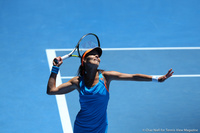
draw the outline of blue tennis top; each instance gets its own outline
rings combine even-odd
[[[84,82],[83,77],[81,77],[80,82],[80,92],[79,97],[80,97],[79,101],[80,101],[81,108],[79,112],[76,117],[76,119],[74,125],[74,133],[107,133],[107,128],[108,124],[107,119],[107,107],[109,99],[109,93],[106,86],[104,82],[104,78],[102,74],[102,73],[99,72],[99,81],[95,86],[90,88],[85,86]]]

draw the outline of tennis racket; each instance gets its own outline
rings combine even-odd
[[[81,58],[84,52],[88,50],[89,49],[95,48],[96,47],[100,47],[100,43],[99,39],[97,35],[93,33],[89,33],[87,34],[86,34],[83,36],[81,38],[78,42],[75,48],[69,53],[61,57],[63,60],[68,58],[71,57],[79,57]],[[54,61],[57,65],[58,64],[58,60],[56,59],[54,59]],[[77,49],[78,55],[75,55],[73,54]]]

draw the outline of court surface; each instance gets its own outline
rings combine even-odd
[[[70,51],[76,44],[81,36],[90,32],[97,34],[99,36],[103,53],[101,60],[100,68],[108,71],[113,70],[125,73],[139,73],[151,75],[164,75],[171,67],[175,71],[174,75],[164,83],[146,82],[112,81],[110,88],[110,99],[108,107],[108,133],[132,133],[155,132],[200,132],[200,59],[200,1],[196,0],[189,1],[187,0],[125,0],[121,1],[107,0],[92,1],[86,0],[60,0],[54,1],[24,0],[12,1],[0,0],[0,42],[1,50],[0,55],[1,63],[0,68],[1,72],[0,81],[1,85],[0,102],[0,133],[21,133],[25,132],[32,133],[72,133],[73,123],[80,108],[79,103],[78,91],[74,91],[66,95],[50,96],[46,94],[46,88],[52,63],[52,59],[56,56],[61,56]],[[57,84],[63,83],[76,76],[80,61],[78,58],[71,58],[64,61],[58,76]]]
[[[108,116],[110,132],[145,132],[171,131],[176,131],[179,129],[185,131],[192,129],[198,130],[198,120],[194,120],[199,117],[199,106],[193,103],[199,103],[199,82],[200,74],[194,73],[199,70],[200,65],[199,63],[200,59],[195,60],[193,59],[200,56],[200,47],[170,47],[166,48],[162,47],[163,48],[109,48],[103,49],[103,55],[101,58],[102,62],[100,68],[107,70],[115,70],[126,73],[137,73],[142,72],[149,75],[154,75],[158,76],[167,72],[168,68],[173,68],[176,73],[179,73],[179,75],[174,74],[173,77],[168,80],[164,83],[160,83],[150,82],[151,83],[139,82],[115,81],[111,83],[110,92],[111,97],[108,110]],[[71,132],[76,115],[80,108],[79,101],[78,92],[73,92],[67,95],[56,96],[57,101],[64,132]],[[76,75],[80,62],[79,58],[66,59],[62,66],[58,78],[57,85],[67,81]],[[61,56],[71,51],[71,49],[47,49],[46,51],[51,69],[53,57],[57,56]],[[191,69],[187,70],[191,66],[196,66]],[[126,55],[128,53],[128,57],[120,56],[122,55]],[[141,64],[149,67],[141,67]],[[193,85],[193,88],[188,87]],[[68,103],[65,103],[66,99]]]

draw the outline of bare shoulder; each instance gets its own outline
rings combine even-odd
[[[116,79],[114,78],[120,74],[120,73],[116,71],[103,71],[102,73],[104,77],[105,77],[108,82],[109,82],[114,79]]]
[[[108,81],[115,80],[129,80],[135,75],[131,74],[123,73],[116,71],[105,71],[103,74],[106,78]]]
[[[73,87],[74,88],[78,90],[80,93],[80,85],[79,87],[80,79],[80,78],[81,77],[77,76],[68,81],[69,83],[70,81],[70,83]]]
[[[74,77],[69,81],[73,84],[74,84],[78,85],[80,81],[80,77],[78,76]]]
[[[118,72],[116,71],[104,71],[101,73],[105,76],[113,76],[121,73]]]

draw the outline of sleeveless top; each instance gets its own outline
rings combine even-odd
[[[76,117],[76,119],[74,125],[74,133],[107,133],[107,128],[108,124],[107,119],[107,107],[109,99],[109,93],[105,83],[104,84],[104,79],[102,74],[103,73],[99,72],[99,82],[94,86],[90,88],[85,86],[84,82],[83,77],[81,77],[79,85],[80,85],[80,91],[79,95],[80,99],[79,100],[81,108],[79,112]]]

